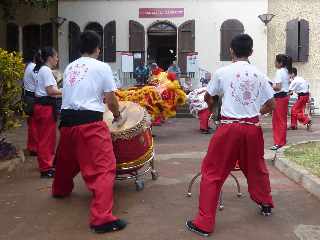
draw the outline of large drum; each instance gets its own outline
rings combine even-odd
[[[114,151],[117,163],[117,174],[126,174],[135,173],[145,165],[153,160],[154,155],[153,140],[150,128],[150,117],[146,110],[138,104],[131,102],[120,102],[120,109],[124,109],[122,113],[127,119],[123,125],[119,127],[112,123],[113,119],[113,114],[109,111],[105,112],[104,117],[104,121],[106,121],[111,133]]]

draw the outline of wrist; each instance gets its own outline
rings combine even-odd
[[[119,118],[121,114],[120,115],[120,111],[119,111],[115,114],[113,114],[114,119],[118,119]]]

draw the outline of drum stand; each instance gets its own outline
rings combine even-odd
[[[151,174],[152,180],[157,180],[159,175],[155,168],[154,162],[155,160],[155,155],[154,151],[153,151],[150,157],[141,167],[141,169],[132,170],[133,168],[122,168],[121,171],[128,171],[128,173],[122,174],[117,174],[116,176],[116,180],[128,180],[135,179],[136,192],[137,191],[142,191],[144,188],[144,180],[143,176],[150,172]],[[134,168],[137,168],[136,165]]]
[[[187,196],[190,197],[192,196],[192,187],[197,178],[201,176],[201,173],[199,172],[193,177],[188,186],[188,189]],[[240,188],[240,184],[236,176],[231,173],[230,172],[230,176],[235,180],[237,187],[237,197],[242,197],[241,189]],[[219,198],[218,207],[218,208],[221,212],[224,208],[223,194],[222,190],[221,190]],[[236,168],[234,171],[238,171],[239,169]]]

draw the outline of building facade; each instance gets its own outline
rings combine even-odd
[[[319,38],[320,34],[320,20],[319,16],[320,6],[320,1],[316,0],[269,0],[269,12],[276,15],[269,24],[268,29],[268,72],[269,76],[273,77],[275,72],[274,63],[274,59],[276,54],[284,52],[292,46],[296,46],[296,49],[304,45],[307,47],[306,58],[304,59],[296,59],[294,65],[298,70],[298,74],[306,79],[310,82],[312,98],[314,97],[316,106],[319,107],[320,99],[320,42]],[[307,28],[305,32],[301,32],[301,24],[295,24],[295,22],[300,22],[302,20],[307,22]],[[287,32],[292,30],[291,23],[293,23],[293,27],[297,26],[293,31],[293,35]],[[309,40],[304,43],[299,43],[299,39],[305,39]],[[299,51],[294,51],[291,55],[300,55]],[[298,38],[298,41],[291,41]]]
[[[116,54],[120,52],[127,51],[138,53],[134,56],[140,57],[146,62],[155,61],[163,68],[167,68],[171,61],[177,60],[183,72],[187,71],[186,66],[186,56],[191,53],[197,53],[199,67],[213,72],[222,65],[229,63],[228,46],[231,38],[235,33],[246,32],[253,36],[255,43],[255,52],[251,61],[259,66],[263,71],[267,72],[267,35],[262,22],[258,19],[258,15],[268,11],[268,0],[230,0],[226,1],[214,0],[114,0],[107,1],[91,0],[84,1],[67,0],[58,2],[58,15],[68,19],[68,24],[64,24],[58,37],[61,63],[62,68],[77,55],[71,39],[85,29],[95,29],[104,39],[104,47],[105,52],[101,58],[110,64],[115,71],[118,67]],[[112,56],[107,56],[112,52],[117,52]]]
[[[52,23],[51,19],[57,17],[57,6],[51,7],[47,9],[34,8],[28,5],[20,5],[16,10],[11,19],[7,20],[7,21],[0,17],[0,48],[4,48],[10,51],[18,51],[22,53],[26,61],[28,61],[32,58],[33,52],[37,50],[40,46],[53,46],[58,49],[58,45],[57,30],[55,24]],[[3,16],[3,11],[4,10],[0,9],[0,16]]]

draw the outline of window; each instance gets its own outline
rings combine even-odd
[[[230,49],[231,39],[232,41],[233,37],[239,34],[244,33],[244,27],[242,23],[238,20],[234,19],[231,19],[224,21],[221,27],[221,39],[220,48],[221,46],[220,53],[220,60],[223,61],[232,61],[231,57],[229,49]]]
[[[90,23],[86,26],[84,30],[87,31],[85,30],[90,30],[94,31],[100,36],[101,40],[101,47],[100,45],[101,51],[98,59],[101,61],[103,61],[103,49],[104,51],[103,46],[104,39],[103,36],[103,28],[99,23],[95,22],[92,22]]]
[[[107,62],[116,62],[116,22],[114,21],[112,21],[105,25],[104,30],[104,61]]]
[[[303,19],[299,20],[297,19],[293,19],[295,20],[292,20],[287,23],[286,34],[286,54],[292,57],[293,61],[296,62],[306,62],[308,61],[309,53],[309,22]]]
[[[23,27],[23,57],[25,61],[31,61],[35,53],[39,48],[47,46],[52,46],[53,44],[53,28],[52,23],[48,23],[41,25],[35,24],[27,25]]]
[[[7,26],[6,44],[6,47],[9,52],[15,51],[19,51],[19,26],[14,23],[8,23]]]

